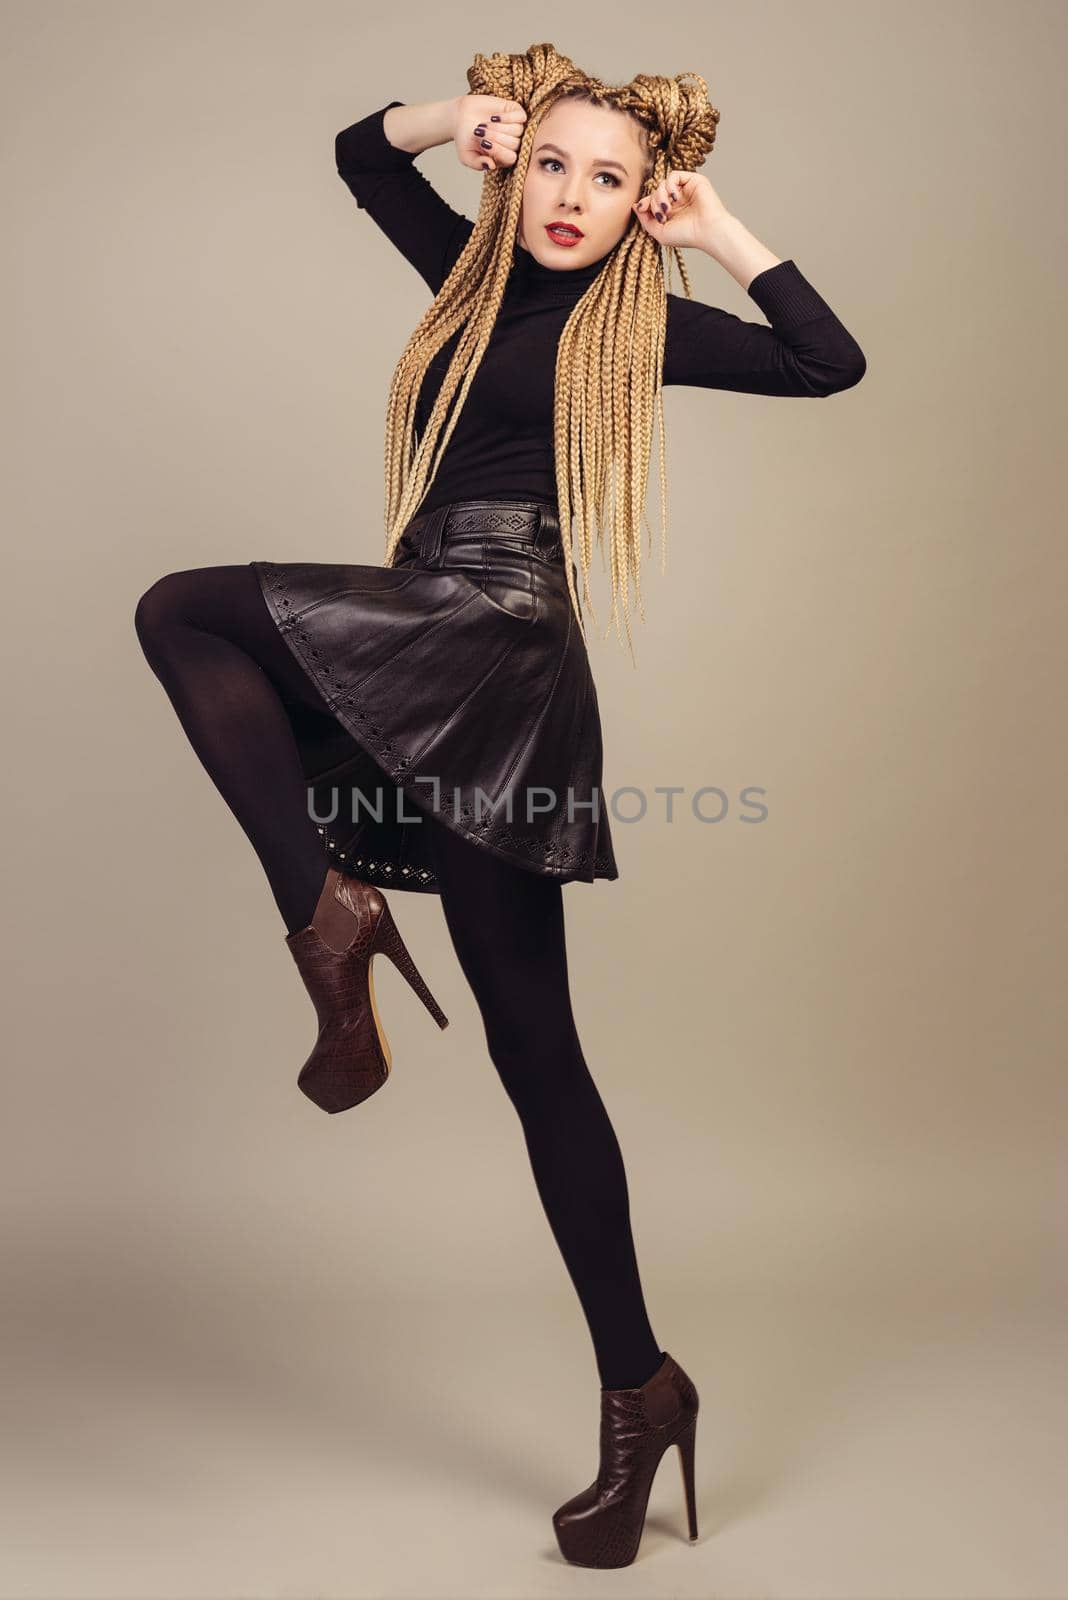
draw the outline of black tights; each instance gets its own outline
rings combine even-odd
[[[662,1361],[645,1307],[632,1236],[626,1175],[617,1137],[581,1050],[569,992],[561,884],[498,859],[428,815],[421,824],[431,829],[442,907],[450,937],[482,1016],[489,1053],[521,1122],[538,1193],[587,1320],[602,1388],[625,1388],[645,1383]],[[255,848],[288,932],[307,926],[313,914],[330,860],[308,809],[307,785],[294,730],[302,724],[325,744],[337,739],[339,757],[348,738],[276,629],[251,566],[238,564],[174,572],[160,579],[139,600],[134,622],[144,654],[169,697],[192,747]]]

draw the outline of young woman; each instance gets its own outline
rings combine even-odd
[[[640,541],[653,423],[659,420],[664,523],[662,384],[822,398],[858,383],[866,367],[860,347],[792,260],[781,261],[728,211],[699,167],[712,146],[719,117],[698,74],[606,86],[543,43],[520,55],[475,56],[467,95],[413,106],[395,99],[336,135],[337,169],[355,198],[426,282],[433,295],[393,374],[386,419],[386,547],[381,565],[265,561],[168,573],[140,597],[137,635],[197,754],[257,851],[287,930],[287,942],[317,1011],[320,1034],[297,1082],[328,1113],[357,1105],[385,1083],[392,1063],[373,1000],[372,955],[390,955],[441,1027],[447,1022],[408,955],[383,894],[385,886],[439,894],[452,943],[481,1012],[489,1054],[521,1121],[537,1189],[590,1329],[601,1386],[600,1464],[595,1481],[553,1513],[556,1537],[567,1560],[596,1567],[627,1565],[637,1555],[654,1468],[671,1443],[679,1446],[691,1539],[697,1536],[692,1468],[698,1391],[651,1330],[635,1257],[624,1164],[611,1122],[580,1048],[568,986],[561,885],[618,876],[601,790],[601,729],[584,628],[593,535],[610,556],[611,618],[630,644],[630,588],[641,610]],[[745,288],[769,321],[751,322],[693,300],[681,247],[706,251]],[[451,141],[462,165],[484,174],[476,221],[450,207],[413,164],[421,150]],[[677,262],[687,294],[667,292],[664,259]]]

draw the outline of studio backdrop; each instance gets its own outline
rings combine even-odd
[[[1051,1600],[1068,1592],[1063,1497],[1065,545],[1061,507],[1064,204],[1060,118],[1066,37],[1062,5],[841,3],[501,8],[8,2],[3,66],[5,582],[4,1444],[0,1600],[591,1596],[609,1582],[629,1596]],[[371,968],[393,1065],[379,1092],[330,1116],[297,1087],[319,1026],[260,860],[183,729],[134,625],[140,599],[171,574],[309,563],[374,569],[389,597],[387,407],[398,364],[436,292],[338,170],[336,135],[375,114],[466,97],[475,60],[522,55],[541,41],[605,84],[700,73],[719,121],[698,166],[731,223],[721,252],[663,249],[668,293],[706,308],[671,360],[720,363],[715,378],[663,386],[664,459],[656,411],[633,410],[651,442],[632,653],[611,629],[612,543],[590,546],[588,654],[614,874],[581,872],[561,885],[573,1034],[563,1046],[533,986],[490,1027],[458,956],[440,893],[381,890],[446,1029],[388,957]],[[597,1474],[603,1378],[551,1217],[555,1197],[494,1056],[556,1070],[575,1039],[615,1133],[652,1337],[700,1391],[693,1545],[675,1449],[654,1476],[638,1559],[608,1579],[567,1559],[550,1515]],[[550,522],[508,571],[417,567],[437,596],[465,596],[494,650],[531,637],[514,596],[533,570],[568,601]],[[545,1123],[569,1199],[556,1213],[584,1272],[604,1189],[588,1184],[565,1103]],[[441,202],[476,226],[499,181],[437,142],[412,159]],[[495,902],[508,929],[485,973],[544,971],[564,932]],[[467,632],[403,682],[456,715],[477,687]],[[219,761],[265,749],[221,668],[197,703],[225,726]],[[573,656],[553,749],[591,752],[593,701]],[[466,716],[463,739],[520,757],[507,723]],[[747,380],[775,332],[779,387]],[[622,1258],[607,1251],[586,1292],[611,1291]],[[282,779],[265,769],[260,818],[269,829]],[[645,334],[637,320],[617,360],[636,372]],[[591,202],[562,192],[557,217],[589,218]],[[811,293],[864,358],[844,357]],[[515,676],[516,716],[529,714],[531,679]],[[366,640],[340,630],[359,679]]]

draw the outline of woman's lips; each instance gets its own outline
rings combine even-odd
[[[583,236],[579,233],[566,230],[558,233],[553,231],[555,225],[546,225],[546,231],[551,240],[555,243],[565,247],[569,247],[579,243]]]

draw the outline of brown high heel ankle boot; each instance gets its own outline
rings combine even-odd
[[[618,1567],[632,1563],[638,1553],[652,1481],[664,1452],[673,1444],[678,1445],[691,1542],[698,1538],[694,1482],[694,1447],[699,1394],[689,1377],[666,1351],[663,1363],[644,1385],[631,1389],[601,1389],[600,1464],[595,1482],[556,1510],[552,1519],[561,1552],[570,1563],[599,1568]]]
[[[319,1023],[318,1039],[298,1077],[298,1087],[326,1112],[333,1113],[358,1105],[383,1086],[391,1070],[391,1054],[375,1002],[371,959],[377,954],[389,956],[442,1030],[449,1022],[419,973],[397,929],[383,892],[330,866],[311,924],[285,938],[315,1007]]]

